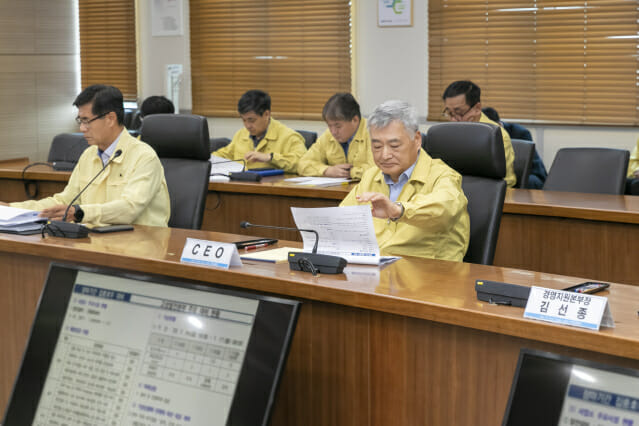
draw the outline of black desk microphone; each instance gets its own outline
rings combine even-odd
[[[72,200],[68,205],[63,216],[62,221],[49,221],[44,225],[42,234],[47,233],[52,236],[70,238],[83,238],[88,236],[89,229],[83,224],[66,222],[67,215],[70,208],[73,204],[80,196],[106,168],[110,165],[113,160],[122,154],[122,149],[117,149],[109,160],[103,167],[82,189]]]
[[[240,228],[258,227],[263,228],[285,230],[292,230],[300,232],[310,232],[315,234],[315,240],[312,253],[296,252],[289,252],[288,257],[289,265],[290,269],[295,270],[310,272],[315,276],[317,273],[336,274],[342,273],[344,268],[348,264],[344,258],[337,256],[322,254],[317,254],[319,236],[316,230],[304,229],[285,227],[252,224],[246,221],[241,221]]]

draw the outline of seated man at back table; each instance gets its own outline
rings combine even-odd
[[[404,101],[387,101],[376,108],[368,120],[373,157],[376,166],[365,171],[359,184],[349,193],[339,206],[349,206],[367,203],[371,204],[375,232],[382,255],[414,256],[447,260],[462,261],[469,244],[470,223],[467,208],[467,199],[461,188],[462,176],[440,160],[431,158],[421,147],[421,135],[418,129],[417,112]]]
[[[322,116],[329,127],[301,158],[298,164],[298,174],[305,176],[319,176],[360,179],[364,171],[374,165],[370,144],[370,137],[368,132],[366,120],[361,117],[359,104],[350,93],[337,93],[330,98],[324,106]]]
[[[41,211],[40,216],[55,220],[62,220],[69,204],[96,175],[100,174],[68,209],[66,220],[84,223],[97,226],[113,224],[136,224],[156,226],[167,226],[170,215],[170,201],[162,165],[153,148],[131,136],[123,124],[124,111],[122,92],[113,86],[94,85],[88,87],[78,95],[73,104],[78,108],[77,122],[90,147],[84,151],[72,173],[68,183],[63,191],[45,199],[11,203],[9,206]]]
[[[174,114],[175,110],[174,104],[167,98],[163,96],[148,96],[143,102],[140,107],[140,116],[142,119],[148,115],[159,114]]]
[[[457,81],[450,84],[444,92],[443,97],[445,108],[442,114],[451,121],[467,121],[487,123],[497,126],[499,125],[488,118],[481,110],[481,90],[477,85],[470,81]],[[514,187],[516,183],[516,176],[514,172],[514,153],[509,135],[506,130],[500,127],[503,140],[506,164],[506,171],[505,180],[508,187]]]
[[[532,136],[529,130],[522,126],[516,123],[508,123],[501,121],[499,114],[493,107],[486,107],[481,110],[487,117],[501,126],[506,130],[512,139],[526,140],[532,142],[533,140]],[[547,176],[547,172],[542,160],[535,147],[533,155],[532,165],[528,180],[521,188],[536,189],[542,189]]]
[[[236,132],[231,142],[226,146],[214,151],[213,155],[232,160],[245,160],[248,168],[263,168],[267,167],[282,169],[287,173],[296,173],[299,160],[306,151],[303,136],[271,117],[271,98],[267,93],[259,90],[250,90],[243,94],[238,103],[238,111],[246,127]]]
[[[639,178],[639,139],[638,139],[635,146],[630,155],[628,168],[627,175],[628,178],[633,179]]]

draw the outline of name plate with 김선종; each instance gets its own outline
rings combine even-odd
[[[196,263],[202,265],[212,266],[227,269],[231,266],[243,266],[235,244],[187,238],[180,260],[184,262]]]
[[[614,323],[606,297],[538,287],[532,286],[524,314],[524,318],[535,319],[559,324],[598,330],[601,326],[614,328]]]

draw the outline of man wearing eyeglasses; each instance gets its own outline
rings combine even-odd
[[[461,81],[452,82],[446,89],[443,94],[443,99],[445,106],[442,115],[451,121],[481,122],[491,124],[500,127],[504,146],[506,165],[506,173],[505,180],[508,187],[514,187],[516,183],[516,176],[514,172],[514,153],[510,137],[506,130],[490,119],[482,112],[481,101],[480,102],[481,89],[471,81]]]
[[[114,224],[138,224],[156,226],[167,226],[170,213],[170,201],[163,168],[154,150],[148,145],[131,136],[123,124],[124,111],[122,93],[116,87],[101,85],[92,85],[78,95],[73,104],[78,108],[77,122],[90,147],[84,151],[75,167],[66,187],[62,192],[38,201],[33,200],[9,204],[10,206],[41,211],[40,216],[55,220],[63,220],[68,205],[93,178],[97,177],[68,210],[66,220],[84,223],[95,226]]]

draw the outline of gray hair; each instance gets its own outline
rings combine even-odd
[[[402,122],[407,132],[411,135],[418,131],[418,122],[417,113],[414,107],[404,101],[396,100],[390,100],[378,105],[368,119],[369,131],[371,127],[380,128],[385,128],[393,122],[398,121]]]

